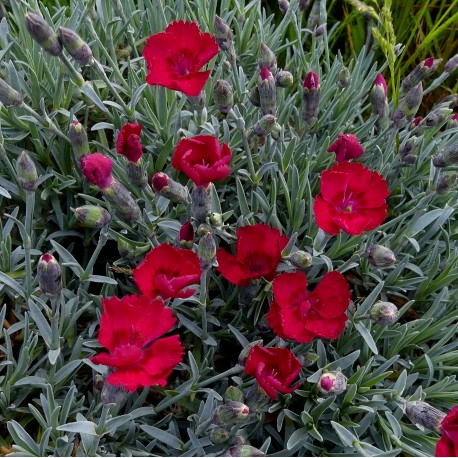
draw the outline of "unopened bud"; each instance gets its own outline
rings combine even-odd
[[[450,129],[454,128],[458,128],[458,113],[457,113],[452,116],[452,117],[449,121],[447,125],[447,128]]]
[[[320,22],[320,4],[321,0],[315,0],[310,11],[309,16],[307,20],[307,29],[312,30],[319,26]]]
[[[18,178],[18,180],[23,189],[34,192],[37,187],[38,176],[36,168],[34,163],[30,156],[24,151],[23,151],[18,158],[16,164],[16,171]]]
[[[127,394],[127,390],[122,386],[114,385],[110,384],[105,381],[101,394],[101,400],[103,405],[106,406],[110,404],[120,404]]]
[[[79,159],[86,155],[90,154],[87,133],[83,125],[77,121],[73,121],[70,127],[69,132],[69,136],[74,154],[77,161],[79,164]]]
[[[237,446],[231,447],[227,450],[220,456],[225,457],[263,457],[265,456],[264,452],[256,448],[249,445]]]
[[[221,427],[217,427],[212,429],[209,431],[209,438],[210,440],[213,444],[218,445],[223,444],[229,440],[230,434],[225,428]]]
[[[437,193],[442,195],[446,194],[452,189],[455,184],[456,183],[458,174],[456,172],[452,172],[452,173],[445,174],[440,177],[437,183],[436,191]]]
[[[277,60],[275,55],[272,50],[265,45],[265,44],[261,42],[260,47],[260,57],[258,61],[259,69],[262,70],[265,66],[271,73],[275,74],[277,70]]]
[[[106,199],[117,211],[122,219],[129,222],[137,221],[141,219],[141,211],[137,203],[128,190],[120,183],[117,180],[113,179],[110,185],[106,188],[100,189]]]
[[[253,127],[253,132],[260,137],[269,135],[272,131],[276,123],[276,119],[275,116],[269,114],[264,116],[258,121],[257,121]]]
[[[131,184],[140,188],[146,187],[148,183],[148,177],[146,171],[143,166],[142,160],[140,159],[136,162],[128,161],[126,165],[126,172],[128,179]]]
[[[177,182],[173,180],[164,173],[160,172],[154,175],[152,179],[152,186],[155,192],[177,204],[187,204],[189,198],[189,194],[187,188]]]
[[[373,304],[370,310],[370,316],[372,320],[383,326],[390,326],[397,322],[398,316],[398,308],[394,304],[389,302],[378,301],[374,304]]]
[[[406,414],[413,423],[418,424],[430,430],[433,430],[439,433],[441,422],[445,418],[446,414],[425,402],[423,401],[409,401],[406,405]]]
[[[241,446],[245,445],[246,440],[244,436],[240,435],[236,435],[232,437],[231,437],[228,443],[231,447],[237,446]]]
[[[292,85],[294,81],[293,75],[289,72],[287,71],[281,70],[276,73],[275,78],[275,83],[277,87],[284,88],[292,86]]]
[[[445,65],[444,71],[448,73],[452,73],[458,66],[458,54],[457,54],[450,58]]]
[[[260,99],[260,107],[263,115],[275,115],[276,111],[276,89],[275,80],[272,74],[267,67],[262,67],[258,81],[258,88]]]
[[[449,108],[445,108],[441,108],[433,109],[427,116],[425,120],[425,124],[429,127],[433,127],[445,123],[445,122],[453,112],[453,110]]]
[[[221,80],[217,80],[214,86],[214,101],[216,106],[222,113],[226,114],[230,111],[233,106],[234,101],[232,89],[230,84],[225,80],[219,79]]]
[[[442,99],[441,104],[446,104],[447,106],[448,107],[454,109],[452,108],[458,107],[458,94],[450,94]]]
[[[0,78],[0,102],[7,107],[12,106],[18,107],[22,105],[23,99],[20,93],[7,84],[4,80]]]
[[[208,234],[212,234],[213,230],[211,226],[205,223],[203,223],[198,226],[196,233],[198,237],[203,237]]]
[[[61,277],[62,273],[60,265],[54,257],[49,253],[46,253],[41,256],[37,266],[37,277],[40,290],[50,298],[54,298],[58,296],[62,290],[62,282]]]
[[[106,225],[111,221],[111,216],[109,212],[105,209],[99,206],[93,205],[87,205],[76,208],[74,211],[75,216],[80,223],[87,227],[98,229],[100,229]]]
[[[458,140],[453,143],[449,144],[449,145],[442,148],[433,156],[433,165],[438,168],[440,168],[458,164]]]
[[[406,94],[410,91],[422,81],[430,76],[435,72],[442,61],[442,59],[435,59],[432,57],[430,57],[418,64],[412,72],[402,81],[400,89],[400,95],[402,96]]]
[[[312,256],[307,252],[300,250],[294,252],[290,255],[288,259],[294,267],[301,269],[304,269],[311,266],[312,264]]]
[[[398,107],[393,116],[393,120],[395,127],[400,128],[405,126],[412,121],[422,101],[423,93],[422,83],[420,82],[409,91],[406,96],[401,99],[399,103]]]
[[[70,29],[62,27],[59,27],[58,32],[59,37],[62,43],[66,50],[79,64],[84,65],[89,65],[92,60],[92,52],[89,46],[77,33]]]
[[[211,226],[216,227],[221,227],[223,223],[223,219],[221,214],[216,212],[212,212],[210,216],[210,222]]]
[[[305,11],[308,7],[310,3],[310,0],[299,0],[299,9],[301,12]]]
[[[257,340],[246,345],[240,353],[238,359],[238,364],[242,366],[244,366],[251,350],[254,346],[263,344],[263,340],[261,339],[262,340]]]
[[[317,38],[321,37],[325,32],[326,30],[326,24],[322,24],[317,27],[316,28],[314,32],[314,36]]]
[[[231,401],[218,407],[215,411],[213,418],[214,423],[222,426],[229,425],[242,421],[247,418],[250,412],[249,408],[244,404],[240,402]]]
[[[186,221],[182,226],[177,237],[175,241],[174,247],[191,249],[193,247],[194,235],[194,230],[191,221]]]
[[[388,248],[381,245],[370,245],[366,250],[365,254],[367,258],[369,263],[376,267],[381,268],[392,266],[396,261],[394,253]]]
[[[278,0],[278,3],[280,11],[284,14],[286,14],[288,10],[290,5],[288,1],[286,0]]]
[[[45,51],[54,56],[58,56],[62,54],[62,45],[57,35],[40,14],[29,12],[25,15],[25,24],[27,30],[31,36]]]
[[[418,116],[413,119],[412,124],[414,127],[418,127],[421,123],[423,121],[423,117],[422,116]]]
[[[244,397],[242,391],[237,387],[233,386],[229,386],[226,391],[224,395],[224,402],[227,402],[226,403],[231,401],[240,402],[240,403],[244,402]]]
[[[270,133],[271,137],[275,140],[279,140],[281,135],[282,128],[280,124],[276,122],[273,127]]]
[[[249,99],[252,104],[257,107],[260,107],[260,100],[259,89],[257,85],[251,89],[249,96]]]
[[[192,190],[191,197],[191,216],[195,218],[198,222],[204,222],[210,214],[211,210],[211,184],[207,187],[201,186],[197,186]]]
[[[196,96],[189,96],[187,97],[189,102],[192,109],[199,112],[203,110],[205,106],[206,100],[206,92],[202,91]]]
[[[216,257],[216,244],[212,234],[208,232],[206,235],[200,238],[197,250],[197,252],[201,265],[202,270],[205,271],[209,269],[213,264]]]
[[[403,141],[399,149],[399,154],[402,161],[407,165],[413,165],[416,161],[417,157],[415,153],[417,141],[418,140],[416,136],[413,136]]]
[[[389,112],[387,96],[387,87],[386,82],[384,78],[381,74],[378,74],[374,82],[374,85],[372,89],[370,98],[373,115],[378,116],[377,123],[377,128],[381,130],[388,126],[388,114]]]
[[[128,241],[123,238],[120,237],[117,242],[117,245],[118,251],[121,257],[127,260],[133,260],[135,256],[135,249]]]
[[[318,382],[318,388],[321,393],[328,395],[338,395],[342,393],[346,390],[347,384],[347,378],[339,371],[324,371],[321,376]]]
[[[246,394],[245,398],[245,402],[250,409],[250,411],[256,413],[261,411],[269,402],[270,398],[267,394],[265,390],[256,383],[250,387]]]
[[[349,70],[347,67],[343,67],[339,72],[338,77],[337,86],[342,89],[348,87],[351,82],[351,78]]]
[[[317,74],[313,72],[309,72],[306,77],[304,81],[303,105],[302,116],[303,120],[309,124],[312,124],[316,122],[320,98],[320,86],[319,79]]]
[[[215,16],[214,26],[215,32],[215,39],[219,47],[223,51],[228,51],[232,47],[233,39],[233,33],[229,26],[219,17]]]
[[[102,391],[104,384],[104,378],[102,375],[98,374],[96,374],[93,380],[93,387],[95,391]]]

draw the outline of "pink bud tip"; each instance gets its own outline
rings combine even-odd
[[[379,85],[383,86],[384,92],[386,96],[387,94],[387,86],[386,81],[382,75],[382,74],[379,73],[376,77],[374,81],[374,85]]]
[[[431,68],[433,66],[434,62],[434,57],[430,57],[428,58],[424,61],[424,65],[429,68]]]
[[[79,121],[75,120],[72,122],[73,126],[76,126],[80,124]]]
[[[412,121],[412,123],[415,127],[418,126],[423,119],[422,115],[417,117]]]
[[[157,192],[159,192],[165,187],[168,185],[168,177],[165,173],[161,172],[159,172],[154,175],[152,179],[152,185],[153,189]]]
[[[304,82],[304,87],[310,90],[319,88],[319,78],[317,74],[313,72],[309,72],[306,76]]]
[[[334,380],[330,377],[328,376],[326,376],[321,378],[320,383],[321,388],[325,391],[330,391],[332,388],[334,384]]]
[[[260,73],[261,78],[263,81],[269,78],[270,77],[272,77],[272,74],[266,66],[263,66]]]
[[[53,259],[53,256],[49,253],[44,253],[41,257],[41,261],[43,261],[48,263],[49,262]]]
[[[186,221],[182,226],[179,232],[179,240],[181,241],[185,241],[190,242],[194,240],[194,232],[193,227],[190,221]]]
[[[457,113],[453,115],[452,120],[457,121],[458,121],[458,113]]]

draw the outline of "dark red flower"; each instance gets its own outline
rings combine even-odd
[[[225,278],[231,282],[239,286],[247,286],[251,280],[263,277],[270,281],[274,278],[279,263],[281,259],[281,254],[289,240],[276,229],[271,228],[265,224],[256,224],[258,225],[242,227],[237,230],[236,256],[231,255],[225,250],[221,248],[217,250],[218,269]]]
[[[196,96],[200,93],[209,77],[210,71],[198,71],[220,51],[214,37],[207,33],[202,33],[196,22],[187,22],[180,20],[170,24],[165,31],[154,35],[149,38],[143,51],[143,55],[147,63],[148,71],[146,81],[151,85],[158,85],[182,92],[189,96]]]
[[[232,153],[228,145],[224,143],[220,146],[216,137],[207,135],[200,135],[190,138],[184,138],[178,144],[173,155],[172,164],[174,168],[183,172],[194,182],[196,186],[206,186],[211,182],[219,181],[224,179],[230,174],[231,170],[228,165],[232,157]]]
[[[88,181],[102,189],[109,187],[113,180],[111,174],[113,165],[111,159],[97,152],[96,153],[85,155],[80,160],[81,169],[83,174]]]
[[[332,144],[328,147],[327,151],[336,153],[336,161],[339,162],[347,161],[351,159],[355,159],[361,156],[364,152],[364,150],[359,142],[357,136],[350,134],[346,134],[340,133],[337,140]]]
[[[146,256],[142,263],[133,270],[133,274],[134,280],[141,293],[154,298],[158,296],[165,300],[172,298],[186,298],[194,294],[195,289],[185,289],[187,286],[198,283],[202,273],[198,256],[192,251],[185,249],[175,248],[165,243],[150,251]]]
[[[309,72],[305,77],[303,85],[305,89],[311,90],[315,90],[319,89],[320,86],[319,79],[318,75],[314,72]]]
[[[126,123],[121,129],[118,135],[116,145],[117,153],[123,155],[131,162],[137,163],[140,158],[143,152],[140,137],[142,126],[138,124],[130,123]]]
[[[300,382],[291,387],[291,383],[296,379],[301,369],[301,364],[294,354],[289,349],[283,348],[267,348],[256,345],[251,349],[245,364],[245,372],[249,375],[254,376],[261,388],[265,390],[269,397],[276,400],[278,393],[290,393],[296,390],[300,386]]]
[[[413,126],[416,127],[422,122],[423,118],[422,116],[417,116],[419,117],[414,118],[412,122]]]
[[[340,229],[352,235],[358,235],[376,228],[383,222],[386,217],[388,207],[385,199],[390,195],[385,178],[375,171],[371,171],[359,163],[344,162],[339,164],[335,164],[331,169],[323,171],[321,175],[321,184],[320,188],[321,194],[316,197],[314,205],[314,211],[318,227],[332,235],[337,235]]]
[[[267,316],[269,324],[276,334],[283,338],[289,338],[305,344],[317,338],[337,339],[344,329],[347,318],[345,313],[349,306],[351,293],[349,286],[343,275],[335,270],[326,274],[316,288],[311,293],[307,293],[307,276],[301,272],[279,274],[273,281],[273,290],[274,298]]]
[[[106,365],[114,369],[107,379],[107,383],[114,385],[121,386],[132,392],[139,387],[145,387],[155,385],[166,386],[167,378],[178,363],[182,361],[183,348],[177,335],[163,338],[159,338],[171,329],[176,322],[172,310],[165,308],[164,302],[143,296],[129,295],[119,299],[115,297],[102,299],[103,312],[101,318],[99,341],[110,353],[102,353],[91,358],[93,363]]]
[[[452,409],[446,416],[441,423],[440,429],[442,434],[436,446],[435,457],[454,457],[458,456],[458,406]]]

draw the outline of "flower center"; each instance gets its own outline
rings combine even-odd
[[[187,57],[182,54],[181,53],[176,62],[176,70],[178,74],[178,75],[183,77],[189,75],[190,71],[190,66]]]

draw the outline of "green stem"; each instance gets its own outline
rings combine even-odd
[[[27,235],[26,240],[23,241],[25,254],[25,271],[26,269],[25,285],[27,297],[30,297],[32,288],[32,269],[30,252],[32,245],[33,237],[32,228],[32,224],[35,205],[35,191],[26,191],[26,210],[25,227]]]
[[[75,84],[79,87],[83,86],[85,83],[85,81],[82,75],[75,68],[69,59],[68,59],[66,55],[62,53],[59,57],[64,65],[70,77],[74,83]]]
[[[87,282],[87,278],[91,275],[93,267],[95,264],[102,249],[106,243],[108,239],[108,233],[109,225],[107,225],[102,228],[100,233],[98,242],[96,247],[89,261],[83,274],[82,273],[82,278],[86,282],[82,289],[86,292],[90,282]]]
[[[242,97],[242,89],[240,83],[238,70],[236,61],[236,57],[235,50],[232,45],[232,48],[226,54],[230,63],[235,84],[237,93],[238,93],[240,98]],[[232,52],[232,54],[228,53]]]
[[[201,277],[200,286],[200,296],[199,300],[200,302],[199,307],[201,312],[202,328],[202,334],[201,338],[204,342],[208,337],[208,331],[207,312],[206,308],[207,304],[207,271],[204,271]]]

